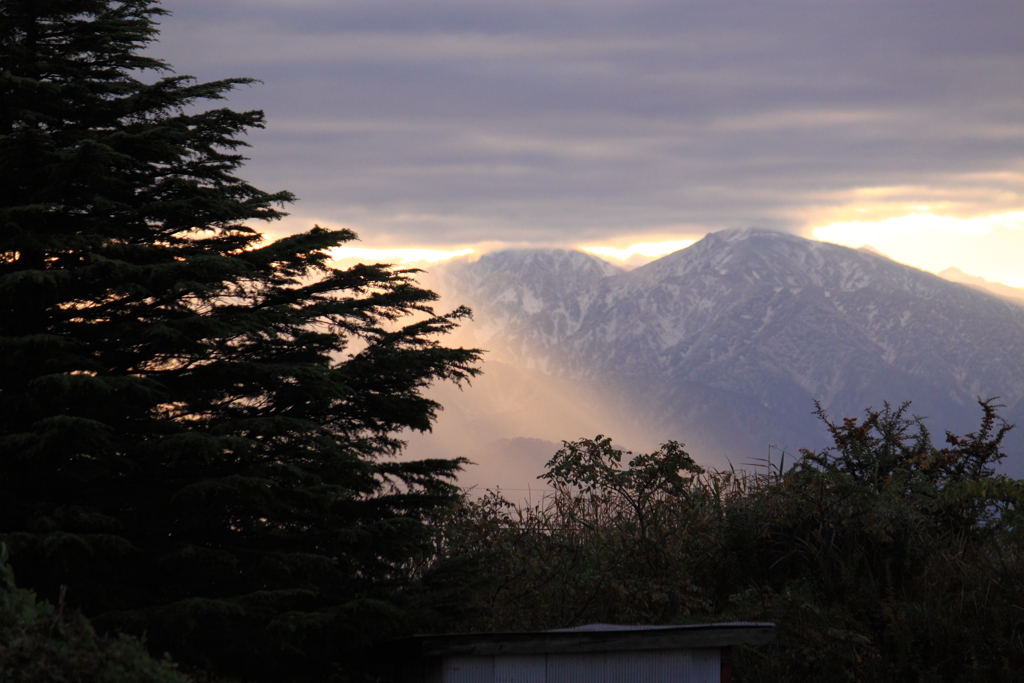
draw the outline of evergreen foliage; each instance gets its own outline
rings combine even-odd
[[[326,679],[348,652],[403,625],[395,594],[407,580],[405,571],[429,547],[426,519],[458,496],[452,480],[461,460],[406,462],[395,459],[401,429],[429,430],[439,407],[422,393],[435,380],[465,381],[476,373],[477,351],[443,347],[437,340],[469,312],[434,313],[435,294],[416,287],[413,272],[379,265],[332,269],[325,251],[355,237],[350,231],[319,229],[266,244],[250,222],[278,218],[291,193],[260,191],[238,178],[244,131],[264,125],[261,111],[199,110],[248,79],[198,83],[140,52],[154,39],[161,10],[149,0],[0,0],[0,534],[21,577],[52,601],[62,586],[98,628],[146,632],[149,642],[185,661],[246,679]]]
[[[0,546],[0,680],[11,683],[50,683],[54,681],[73,683],[189,683],[192,679],[180,673],[170,658],[155,659],[150,656],[141,642],[129,636],[108,637],[98,636],[84,617],[78,612],[67,613],[62,604],[57,607],[38,599],[33,592],[17,587],[7,556],[6,546]]]
[[[700,472],[677,443],[638,457],[617,451],[606,437],[569,443],[547,464],[551,496],[536,506],[513,505],[496,492],[466,503],[453,514],[439,543],[439,563],[474,557],[483,564],[480,584],[471,597],[472,615],[447,626],[454,630],[507,630],[561,628],[590,622],[646,624],[743,620],[776,622],[780,631],[777,645],[737,651],[735,671],[737,681],[940,681],[952,683],[1020,680],[1024,675],[1024,545],[1024,482],[997,474],[992,466],[1004,456],[1000,445],[1010,426],[1001,421],[993,401],[983,401],[980,428],[963,437],[947,433],[945,446],[935,446],[923,422],[909,414],[909,405],[867,411],[863,418],[833,423],[819,407],[819,414],[835,443],[823,452],[804,451],[788,470],[780,463],[760,472]]]

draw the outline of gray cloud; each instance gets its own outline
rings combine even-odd
[[[294,212],[357,226],[366,243],[458,244],[492,240],[562,242],[753,225],[798,230],[808,210],[836,205],[855,187],[916,186],[931,199],[947,197],[963,211],[993,212],[1021,207],[1024,166],[1024,44],[1020,40],[1024,6],[1019,1],[903,0],[814,0],[767,2],[658,1],[514,2],[450,1],[165,0],[171,12],[154,54],[203,79],[245,75],[265,82],[236,92],[230,106],[266,109],[269,127],[253,135],[252,160],[244,175],[266,189],[291,189],[302,198]]]

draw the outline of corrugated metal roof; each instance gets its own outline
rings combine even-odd
[[[420,635],[395,641],[390,645],[403,649],[412,657],[461,656],[478,656],[516,654],[562,653],[671,649],[714,648],[745,644],[750,645],[766,644],[775,641],[775,624],[765,622],[727,622],[729,623],[649,626],[625,626],[610,624],[591,624],[568,629],[528,632],[468,634]]]
[[[551,633],[581,631],[618,631],[677,629],[683,627],[721,627],[765,625],[761,622],[717,622],[711,623],[682,625],[623,625],[600,623],[596,623],[560,629],[552,629],[544,632]]]

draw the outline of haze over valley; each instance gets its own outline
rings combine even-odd
[[[1024,45],[1021,0],[866,2],[579,1],[235,0],[0,0],[0,679],[157,683],[380,683],[438,678],[501,680],[511,671],[577,680],[692,676],[776,683],[831,681],[965,683],[1024,680]],[[763,647],[714,651],[737,624]],[[651,635],[652,660],[623,651],[644,628]]]
[[[484,488],[541,489],[535,478],[561,441],[604,434],[631,450],[649,450],[669,439],[681,440],[700,463],[713,467],[745,466],[806,448],[822,448],[828,441],[825,427],[813,414],[816,399],[834,420],[862,414],[865,408],[912,401],[912,412],[925,418],[939,446],[947,429],[961,434],[976,428],[980,414],[976,399],[1000,396],[1003,416],[1024,425],[1024,305],[893,261],[870,249],[857,250],[772,231],[749,229],[713,233],[691,246],[628,272],[582,251],[551,249],[507,250],[435,266],[426,281],[449,301],[469,304],[476,318],[459,332],[459,343],[487,349],[483,376],[467,389],[439,388],[436,396],[445,409],[433,434],[412,436],[409,457],[464,455],[477,463],[463,474],[462,484]],[[1023,441],[1018,430],[1007,443],[1010,452],[1020,454]],[[1024,473],[1024,462],[1005,462],[1006,472]]]
[[[1008,411],[1019,410],[1017,321],[997,313],[979,289],[1024,301],[1024,129],[1022,4],[1000,0],[879,3],[790,0],[774,3],[643,2],[491,3],[451,0],[415,5],[390,0],[329,2],[202,3],[166,0],[158,55],[203,80],[247,75],[260,82],[233,92],[231,106],[265,110],[267,127],[252,131],[247,170],[256,186],[294,190],[301,200],[266,230],[271,238],[322,227],[352,229],[360,239],[331,252],[339,265],[380,262],[428,269],[424,285],[446,290],[446,302],[471,304],[477,319],[459,331],[460,341],[487,349],[483,375],[464,391],[442,386],[433,390],[444,409],[432,434],[411,436],[408,457],[468,455],[481,462],[464,481],[523,488],[562,439],[608,433],[625,446],[646,450],[675,437],[707,462],[739,464],[822,442],[825,432],[810,414],[818,397],[835,418],[908,397],[934,430],[975,428],[975,395],[1002,395]],[[721,240],[724,231],[748,226],[779,230],[798,241],[746,240],[770,248],[764,255]],[[794,248],[801,238],[881,251],[891,262],[835,247]],[[727,260],[722,273],[697,255]],[[962,283],[957,287],[898,262]],[[473,262],[442,263],[464,254]]]

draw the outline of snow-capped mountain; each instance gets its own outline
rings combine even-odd
[[[617,410],[631,412],[662,440],[675,437],[711,458],[729,457],[734,463],[764,456],[770,444],[788,450],[825,445],[827,434],[811,413],[817,399],[834,418],[860,415],[866,407],[911,400],[913,413],[927,417],[932,430],[970,431],[978,425],[977,397],[1000,396],[1006,418],[1024,423],[1024,307],[892,261],[868,250],[857,250],[769,231],[751,229],[714,233],[690,247],[627,273],[584,253],[560,250],[508,251],[438,269],[442,288],[474,309],[479,343],[505,362],[539,368],[565,382],[603,388],[617,403]],[[1017,434],[1011,444],[1018,449],[1023,440]]]
[[[473,262],[455,261],[435,271],[440,289],[473,309],[477,320],[474,326],[478,341],[491,351],[492,356],[546,368],[551,356],[549,351],[560,348],[561,344],[576,333],[589,307],[601,290],[601,283],[609,277],[624,272],[611,264],[579,251],[560,249],[515,249],[488,254]],[[551,367],[549,371],[558,372],[559,368]]]

